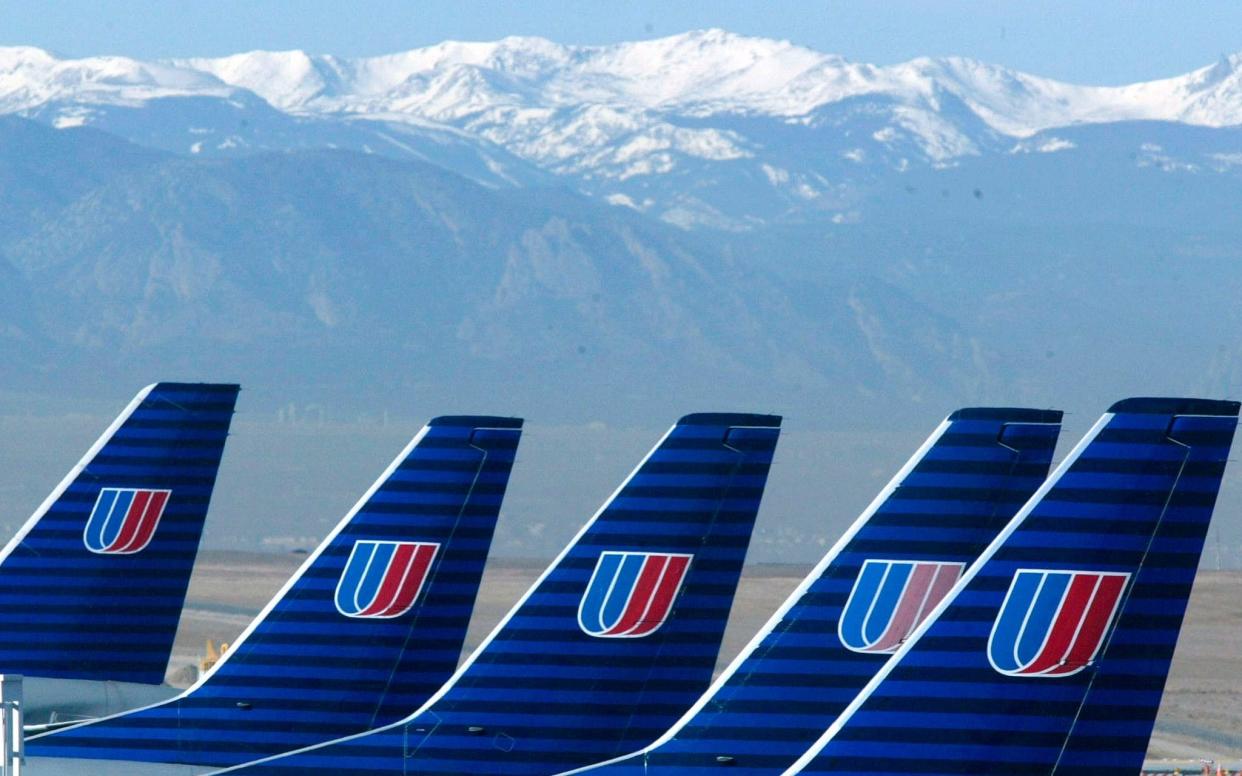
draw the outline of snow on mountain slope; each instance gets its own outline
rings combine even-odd
[[[59,59],[48,52],[34,47],[0,47],[0,113],[15,113],[37,107],[51,101],[69,99],[85,104],[96,103],[136,105],[148,100],[177,96],[203,96],[225,98],[232,96],[236,90],[208,73],[164,63],[148,63],[123,57],[107,56],[68,60]]]
[[[1242,123],[1242,54],[1182,76],[1116,88],[1069,84],[963,58],[921,59],[886,67],[861,64],[780,41],[740,36],[720,30],[705,30],[652,40],[601,46],[567,46],[536,38],[512,37],[489,43],[448,42],[393,55],[352,60],[294,52],[254,52],[217,59],[184,59],[174,64],[215,75],[220,81],[250,89],[284,110],[311,112],[385,112],[420,114],[453,121],[478,112],[476,94],[514,104],[558,108],[594,104],[705,117],[718,112],[741,112],[793,118],[803,116],[824,105],[859,96],[882,95],[933,108],[939,92],[948,90],[976,109],[997,130],[1014,135],[1028,135],[1041,130],[1073,123],[1152,119],[1222,127]],[[490,74],[446,101],[439,83],[479,73]]]
[[[628,111],[650,111],[698,117],[731,112],[798,119],[827,104],[858,97],[881,95],[911,106],[935,109],[941,92],[954,93],[997,130],[1018,137],[1065,124],[1150,119],[1223,127],[1242,123],[1242,54],[1182,76],[1115,88],[1069,84],[963,58],[919,59],[887,67],[857,63],[781,41],[742,36],[719,30],[704,30],[651,40],[600,46],[564,46],[541,38],[511,37],[493,42],[448,42],[386,56],[352,59],[287,52],[256,51],[219,58],[194,58],[148,63],[122,57],[95,57],[66,61],[32,47],[0,48],[0,112],[14,112],[70,95],[84,101],[138,101],[172,95],[229,96],[230,86],[250,90],[284,112],[407,115],[452,123],[504,106],[557,111],[595,104]]]
[[[344,121],[335,116],[319,117],[280,110],[280,99],[269,102],[243,85],[228,83],[205,70],[174,62],[146,62],[114,56],[64,60],[35,47],[0,47],[0,115],[16,114],[60,128],[88,125],[111,132],[141,145],[182,153],[235,155],[260,151],[317,148],[343,148],[438,163],[487,186],[500,187],[546,182],[551,176],[487,141],[450,126],[405,116],[400,124]],[[227,60],[218,60],[220,72],[244,82],[239,73],[266,84],[268,89],[287,92],[285,103],[310,96],[298,91],[299,84],[311,85],[315,76],[330,82],[333,77],[331,58],[313,58],[299,53],[246,55],[236,58],[238,73],[230,73]]]
[[[734,117],[765,118],[777,123],[816,126],[821,114],[861,100],[885,118],[864,143],[840,152],[853,161],[888,153],[899,168],[919,159],[938,165],[981,152],[988,139],[945,110],[950,97],[993,132],[1020,138],[1057,126],[1129,120],[1164,120],[1211,126],[1242,124],[1242,57],[1236,56],[1184,76],[1121,87],[1076,86],[962,58],[920,59],[887,67],[856,63],[789,43],[707,29],[659,39],[602,46],[567,46],[536,38],[513,37],[482,43],[448,42],[392,55],[352,60],[294,52],[253,52],[220,59],[180,59],[175,65],[212,74],[221,81],[254,91],[282,110],[308,115],[348,115],[392,121],[419,120],[451,125],[497,144],[553,172],[621,183],[639,176],[670,172],[690,162],[753,159],[770,145],[763,134],[736,132],[718,120]]]
[[[963,58],[921,59],[893,67],[913,71],[914,77],[933,82],[960,97],[995,129],[1010,135],[1027,136],[1046,129],[1075,124],[1144,120],[1167,121],[1203,126],[1220,127],[1242,124],[1242,55],[1234,55],[1183,76],[1117,87],[1081,86],[1045,79]]]
[[[599,46],[566,46],[539,38],[511,37],[491,42],[447,42],[384,56],[351,59],[293,51],[257,51],[218,58],[193,58],[147,63],[113,56],[64,61],[36,48],[0,48],[0,113],[18,113],[59,126],[89,123],[141,143],[181,152],[230,154],[267,149],[333,147],[410,155],[442,164],[490,185],[533,180],[546,173],[568,178],[578,190],[682,224],[737,225],[810,209],[850,219],[843,186],[894,170],[951,166],[968,157],[1022,150],[1063,151],[1073,146],[1037,135],[1056,128],[1127,121],[1164,121],[1211,127],[1242,126],[1242,54],[1182,76],[1118,87],[1078,86],[964,58],[921,58],[887,67],[858,63],[781,41],[706,29],[658,39]]]

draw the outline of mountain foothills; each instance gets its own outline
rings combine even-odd
[[[920,418],[971,401],[1094,406],[1111,395],[1147,391],[1230,393],[1242,378],[1242,218],[1242,55],[1164,81],[1113,87],[1071,85],[964,59],[920,59],[888,67],[860,64],[785,43],[712,30],[608,47],[565,46],[530,37],[435,46],[366,60],[273,51],[152,63],[111,56],[68,60],[33,48],[0,48],[0,343],[24,368],[6,371],[13,388],[37,388],[72,378],[76,386],[149,370],[304,385],[319,398],[359,402],[404,389],[430,401],[494,403],[498,383],[512,408],[572,421],[606,412],[623,421],[694,403],[745,402],[838,424]]]

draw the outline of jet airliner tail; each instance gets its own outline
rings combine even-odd
[[[230,765],[362,731],[394,721],[418,708],[456,669],[521,432],[520,419],[480,416],[454,416],[434,418],[405,448],[215,666],[195,686],[170,701],[29,739],[26,752],[32,756]]]
[[[970,773],[1067,774],[1141,760],[1216,497],[1237,421],[1239,403],[1189,399],[1131,399],[1118,402],[1107,412],[933,612],[789,772],[848,774]]]
[[[547,774],[605,759],[650,743],[689,707],[710,681],[779,432],[779,417],[747,414],[695,414],[680,419],[440,691],[422,709],[397,725],[238,768],[255,773],[300,773],[313,769],[401,774]]]
[[[52,678],[160,684],[163,680],[239,389],[238,385],[159,383],[143,389],[0,552],[0,672]]]
[[[926,616],[1046,478],[1060,429],[1060,411],[977,407],[957,410],[942,422],[702,698],[650,748],[612,762],[584,768],[582,773],[716,775],[724,761],[737,776],[760,776],[780,771],[799,758]]]

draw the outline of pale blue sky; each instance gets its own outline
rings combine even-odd
[[[635,2],[524,0],[515,3],[448,0],[345,2],[326,0],[218,0],[209,3],[180,0],[58,0],[52,3],[0,0],[0,45],[29,44],[76,56],[109,53],[145,58],[223,54],[254,49],[299,49],[350,56],[388,53],[449,39],[488,40],[512,34],[537,35],[568,43],[600,43],[662,36],[696,28],[722,27],[735,32],[781,38],[862,61],[886,64],[922,55],[962,54],[1048,76],[1087,83],[1121,83],[1173,75],[1213,62],[1222,54],[1242,51],[1242,2],[1209,0],[1174,3],[1132,0],[991,0],[890,0],[870,3],[835,0],[744,2],[738,0]]]

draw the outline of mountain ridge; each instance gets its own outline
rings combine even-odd
[[[147,62],[115,56],[66,60],[30,47],[0,49],[0,113],[19,114],[57,127],[94,126],[145,146],[187,155],[223,155],[336,148],[437,163],[488,187],[503,188],[559,183],[616,206],[631,208],[684,228],[747,229],[782,220],[851,219],[875,179],[917,168],[948,168],[972,158],[1020,152],[1060,153],[1074,148],[1058,130],[1160,121],[1191,129],[1229,130],[1242,124],[1242,55],[1235,54],[1181,76],[1122,86],[1082,86],[960,57],[922,58],[880,67],[789,43],[704,29],[664,38],[599,46],[567,46],[540,38],[512,37],[490,42],[448,42],[377,57],[348,58],[300,52],[255,51],[215,58],[185,58]],[[1241,151],[1226,137],[1216,157],[1182,153],[1176,143],[1165,149],[1167,172],[1224,170]],[[1144,153],[1142,140],[1130,152]]]
[[[243,52],[222,57],[189,57],[147,61],[119,56],[60,58],[43,49],[28,46],[0,47],[0,105],[6,113],[29,108],[47,93],[21,93],[21,70],[54,88],[114,89],[122,100],[205,93],[227,96],[230,88],[248,89],[284,111],[369,113],[384,107],[391,113],[417,113],[413,94],[394,91],[409,85],[414,76],[462,66],[501,73],[526,84],[550,81],[562,91],[543,97],[546,104],[618,101],[646,109],[697,106],[697,110],[755,111],[796,118],[828,103],[869,94],[903,92],[903,97],[933,98],[937,88],[953,91],[969,103],[985,108],[996,129],[1017,136],[1075,123],[1146,119],[1225,127],[1242,123],[1242,53],[1231,54],[1186,74],[1117,86],[1094,86],[1061,81],[966,57],[920,57],[886,66],[862,63],[779,40],[741,35],[710,28],[649,40],[590,46],[561,44],[539,37],[512,36],[495,41],[451,41],[379,56],[353,58],[310,54],[303,50]],[[1022,122],[1006,116],[997,98],[1009,92],[1040,103],[1049,115],[1026,114]],[[563,88],[572,77],[585,82],[581,92]],[[471,109],[468,104],[443,115],[458,118]]]

